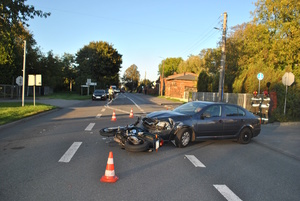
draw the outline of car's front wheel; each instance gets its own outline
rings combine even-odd
[[[186,128],[179,130],[175,137],[175,143],[177,147],[182,148],[186,147],[189,143],[191,139],[191,133],[189,129]]]
[[[252,135],[252,133],[250,129],[248,128],[244,128],[240,133],[238,140],[239,143],[243,144],[247,144],[251,141]]]

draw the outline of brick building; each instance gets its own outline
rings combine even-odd
[[[168,77],[164,78],[165,86],[164,88],[165,92],[166,93],[164,93],[166,97],[175,98],[185,100],[187,100],[189,92],[197,92],[197,83],[198,75],[193,73],[186,73],[188,72],[185,73],[172,75]]]

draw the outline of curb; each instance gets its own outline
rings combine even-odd
[[[271,123],[268,123],[264,126],[269,126],[267,125],[272,126],[289,126],[296,125],[300,125],[300,122],[275,122]]]

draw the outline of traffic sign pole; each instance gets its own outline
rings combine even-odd
[[[265,76],[261,73],[258,73],[257,76],[258,81],[259,79],[259,83],[258,96],[260,93],[260,82],[264,77]]]
[[[286,104],[287,94],[288,86],[292,85],[294,81],[294,74],[291,72],[286,72],[282,78],[282,81],[283,83],[286,87],[285,101],[284,106],[284,116],[286,113]]]

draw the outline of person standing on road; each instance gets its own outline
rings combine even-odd
[[[114,91],[113,90],[111,85],[108,91],[109,93],[109,99],[112,100],[113,99],[113,95]]]

